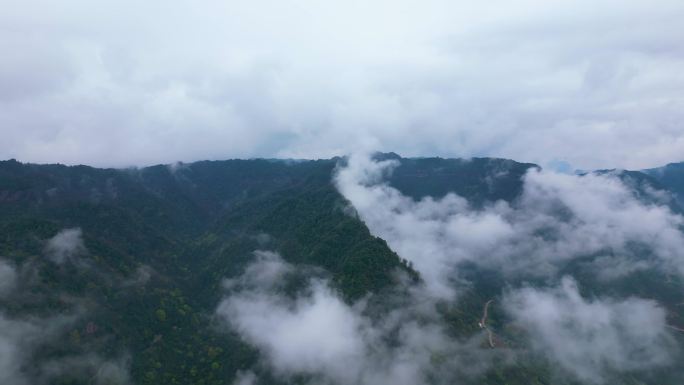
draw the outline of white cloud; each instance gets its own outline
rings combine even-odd
[[[611,372],[624,372],[663,366],[671,363],[676,349],[674,339],[666,332],[665,311],[653,301],[635,298],[618,301],[610,299],[586,299],[581,296],[574,280],[566,276],[559,287],[550,289],[526,288],[507,294],[504,304],[516,323],[529,333],[533,346],[545,356],[582,381],[596,383],[605,383],[609,381]]]
[[[217,309],[217,316],[249,343],[258,348],[263,354],[264,363],[278,375],[287,378],[296,375],[304,375],[311,379],[311,383],[334,384],[385,384],[410,385],[424,383],[428,377],[439,384],[458,383],[459,379],[482,373],[498,353],[481,349],[482,335],[476,335],[473,339],[461,341],[450,338],[446,333],[430,299],[423,296],[423,301],[405,298],[407,305],[395,308],[377,319],[364,315],[368,305],[363,301],[350,306],[344,303],[324,279],[310,279],[307,291],[294,296],[287,296],[282,289],[285,277],[281,272],[290,271],[294,268],[282,261],[277,254],[258,252],[258,259],[246,269],[245,274],[227,283],[228,292]],[[251,383],[255,378],[252,372],[238,376],[236,383]]]
[[[684,235],[681,230],[684,220],[680,215],[671,212],[661,194],[645,191],[650,201],[640,200],[632,186],[624,184],[615,173],[581,176],[531,170],[523,177],[521,195],[513,202],[491,202],[482,208],[474,208],[463,198],[450,193],[441,199],[426,198],[416,201],[388,185],[384,180],[397,164],[393,161],[376,162],[366,155],[354,155],[338,171],[335,179],[339,190],[350,202],[374,235],[381,237],[403,258],[413,262],[425,282],[428,298],[454,299],[469,282],[459,281],[459,269],[461,262],[471,262],[501,273],[505,281],[500,283],[500,288],[532,277],[551,286],[513,290],[498,300],[519,325],[524,327],[538,352],[581,380],[600,383],[608,381],[610,374],[653,369],[671,364],[675,356],[674,342],[666,331],[665,310],[654,301],[640,299],[582,298],[572,277],[563,278],[560,283],[559,271],[572,262],[593,257],[591,271],[600,279],[611,280],[641,269],[657,269],[666,274],[677,273],[684,276]],[[494,176],[483,175],[483,182]]]
[[[198,5],[183,1],[137,3],[130,0],[100,3],[72,0],[64,2],[7,0],[1,18],[0,50],[13,53],[0,63],[0,123],[3,128],[0,158],[15,157],[25,161],[124,165],[215,158],[262,156],[328,157],[364,147],[395,151],[408,155],[493,155],[543,163],[566,161],[580,168],[614,167],[641,168],[678,160],[684,149],[684,133],[679,124],[682,119],[682,36],[684,8],[680,1],[607,1],[597,5],[589,0],[550,2],[531,0],[520,2],[411,1],[333,2],[260,0],[255,2],[211,1]]]
[[[285,274],[292,272],[292,267],[286,263],[275,253],[267,251],[256,251],[256,261],[248,266],[244,274],[237,279],[225,281],[228,289],[238,289],[237,293],[228,296],[218,307],[217,314],[225,320],[248,341],[261,349],[275,370],[284,374],[303,373],[321,373],[337,379],[343,378],[345,383],[354,383],[356,373],[349,371],[349,367],[358,366],[364,347],[364,340],[361,334],[362,322],[355,312],[350,308],[328,287],[326,282],[318,280],[312,282],[311,295],[291,300],[272,291],[284,282]]]
[[[475,209],[463,198],[450,193],[441,199],[425,198],[417,202],[382,181],[395,165],[393,161],[375,162],[366,156],[357,155],[350,158],[348,165],[339,170],[335,180],[339,190],[351,203],[373,234],[382,238],[402,257],[412,262],[434,295],[444,298],[452,297],[457,268],[460,263],[467,261],[491,268],[510,276],[553,277],[558,270],[577,258],[596,256],[598,266],[621,267],[611,272],[614,278],[637,269],[651,267],[684,275],[684,235],[680,230],[684,219],[657,200],[652,203],[643,202],[635,197],[632,190],[613,174],[581,176],[531,170],[524,176],[521,196],[514,203],[493,202],[481,209]]]
[[[132,383],[129,372],[130,360],[128,357],[120,357],[116,359],[107,359],[97,354],[91,353],[63,357],[43,363],[40,368],[40,375],[45,383],[50,383],[61,376],[68,376],[74,378],[88,378],[92,380],[94,385],[129,385]]]
[[[348,367],[359,365],[357,361],[364,348],[364,341],[359,332],[361,324],[354,312],[343,303],[324,283],[318,282],[312,289],[313,293],[310,298],[303,298],[289,306],[279,298],[272,298],[262,295],[247,295],[230,298],[219,307],[219,313],[234,324],[239,332],[249,341],[262,348],[270,359],[275,369],[282,372],[324,373],[335,378],[345,378],[347,383],[354,383],[353,373],[348,372]]]
[[[1,259],[0,260],[0,299],[7,295],[15,288],[17,280],[17,274],[15,268],[7,262]]]
[[[57,264],[62,264],[73,259],[86,251],[86,249],[82,239],[82,232],[80,228],[63,229],[53,237],[48,240],[45,249],[46,256],[52,261]]]
[[[233,385],[253,385],[257,382],[257,377],[254,372],[250,371],[238,371],[236,378],[233,383]]]

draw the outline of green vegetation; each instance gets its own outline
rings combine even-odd
[[[1,305],[12,316],[68,314],[76,307],[61,300],[66,294],[87,303],[87,315],[64,334],[65,348],[35,355],[35,361],[92,349],[107,358],[130,353],[135,384],[229,384],[238,370],[255,366],[258,353],[231,334],[219,331],[212,324],[212,314],[221,294],[221,280],[239,273],[252,258],[252,250],[263,248],[278,250],[290,263],[322,267],[330,273],[332,281],[349,301],[392,284],[391,272],[398,267],[417,277],[380,239],[373,237],[363,223],[342,211],[348,205],[330,182],[335,160],[290,164],[279,161],[258,160],[250,161],[198,162],[173,171],[163,165],[137,170],[103,170],[83,166],[33,165],[12,161],[0,162],[0,255],[19,266],[30,266],[37,271],[41,280],[29,283]],[[84,264],[55,265],[44,257],[45,242],[63,229],[81,227],[87,253],[78,257]],[[137,274],[142,265],[150,268],[149,280],[141,283]],[[97,333],[87,334],[87,322],[97,326]],[[259,238],[268,234],[269,245]],[[70,383],[79,379],[63,378]]]
[[[0,162],[0,256],[23,268],[23,279],[15,293],[0,301],[0,306],[8,317],[84,314],[51,344],[37,350],[31,360],[38,363],[57,357],[94,352],[107,359],[130,355],[132,377],[135,384],[231,384],[239,370],[256,369],[264,383],[281,383],[258,365],[259,353],[234,334],[218,328],[212,315],[222,295],[222,280],[239,275],[258,249],[275,250],[296,267],[321,269],[346,301],[352,302],[372,293],[393,291],[393,274],[400,269],[416,283],[421,278],[359,219],[348,213],[348,205],[331,181],[337,159],[316,161],[292,162],[266,160],[199,162],[175,167],[157,166],[141,169],[120,170]],[[428,158],[407,160],[392,174],[391,183],[411,197],[441,196],[453,190],[477,205],[496,199],[514,200],[521,192],[521,176],[534,165],[480,158],[469,161]],[[476,322],[486,301],[501,295],[511,283],[491,272],[464,265],[463,274],[475,276],[475,286],[455,304],[444,304],[437,309],[448,323],[453,337],[467,337],[478,331]],[[605,287],[582,272],[582,264],[568,267],[580,282],[599,291],[623,296],[637,292],[660,293],[658,300],[672,306],[671,317],[682,318],[673,305],[682,301],[682,282],[666,283],[650,272],[638,273],[613,286]],[[485,375],[482,384],[558,384],[549,369],[533,358],[514,365],[503,362]],[[45,242],[62,229],[81,227],[87,252],[74,263],[56,265],[45,258]],[[519,330],[508,327],[503,311],[494,304],[489,321],[506,346],[520,346]],[[68,373],[54,383],[69,384],[89,383],[90,379],[72,378]],[[492,183],[481,176],[491,174],[506,175]],[[384,304],[379,301],[374,308],[381,314]]]

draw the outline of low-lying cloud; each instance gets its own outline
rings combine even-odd
[[[482,348],[482,334],[463,342],[449,337],[437,315],[412,306],[395,309],[378,319],[372,319],[364,314],[367,304],[365,300],[350,306],[345,303],[325,279],[315,278],[311,279],[306,290],[294,296],[285,295],[283,288],[286,276],[293,268],[273,252],[256,251],[257,260],[240,277],[226,281],[227,295],[217,308],[217,316],[249,343],[262,351],[264,364],[282,377],[304,376],[310,383],[325,384],[398,384],[413,385],[427,382],[427,377],[437,384],[457,383],[483,371],[497,353]],[[254,373],[242,374],[235,383],[253,383]]]
[[[472,207],[467,200],[454,194],[437,199],[427,197],[416,202],[382,180],[397,165],[393,160],[377,162],[366,156],[350,157],[347,165],[339,170],[335,180],[339,190],[351,203],[361,218],[374,234],[386,240],[393,250],[414,264],[436,296],[451,296],[458,265],[466,261],[497,270],[509,276],[553,277],[557,271],[578,258],[593,256],[602,267],[611,267],[611,276],[620,276],[640,268],[653,267],[684,276],[684,260],[680,256],[684,246],[684,234],[680,231],[684,218],[672,212],[668,206],[657,202],[644,202],[636,197],[633,190],[622,182],[617,174],[569,175],[532,169],[525,175],[520,197],[514,202],[491,202],[482,209]]]
[[[235,384],[257,384],[261,370],[267,369],[281,378],[316,384],[453,384],[477,382],[487,370],[513,363],[526,365],[531,356],[547,361],[555,374],[599,385],[629,373],[644,373],[666,368],[677,360],[679,350],[666,321],[667,311],[654,300],[633,297],[583,296],[567,267],[579,262],[590,266],[586,271],[605,285],[641,269],[684,277],[682,217],[670,210],[668,197],[643,185],[638,192],[617,173],[569,175],[531,169],[523,178],[519,197],[511,202],[498,201],[476,206],[456,194],[413,200],[385,182],[396,161],[376,161],[367,156],[354,155],[342,164],[334,177],[338,188],[351,204],[349,213],[362,219],[374,235],[382,237],[399,256],[410,261],[423,279],[419,285],[396,279],[402,295],[375,293],[353,304],[345,303],[322,271],[287,263],[274,251],[255,251],[255,259],[241,275],[224,281],[225,296],[215,311],[219,320],[262,353],[260,366],[240,373]],[[437,308],[456,308],[466,294],[482,299],[482,293],[472,294],[475,282],[460,272],[466,265],[496,272],[503,282],[491,282],[500,292],[491,294],[489,321],[455,338],[446,317]],[[372,307],[384,303],[383,313]],[[473,327],[481,315],[473,313]]]
[[[130,361],[130,357],[124,356],[113,359],[107,359],[95,353],[88,353],[77,355],[64,357],[43,363],[40,367],[40,376],[44,383],[49,383],[53,378],[64,377],[76,379],[90,379],[94,385],[128,385],[132,384],[129,371]]]
[[[56,371],[50,375],[44,373],[36,362],[32,358],[37,349],[44,344],[52,341],[77,319],[77,315],[65,316],[60,315],[49,317],[43,317],[27,316],[19,318],[7,316],[4,312],[0,312],[0,382],[9,385],[25,385],[38,383],[47,383],[49,379],[53,379]]]
[[[82,230],[79,228],[63,229],[48,240],[45,249],[45,254],[50,260],[59,265],[72,260],[81,254],[85,253],[86,249],[82,237]]]
[[[580,295],[576,281],[566,276],[558,287],[546,289],[526,288],[507,294],[503,302],[516,323],[529,333],[533,347],[580,380],[593,383],[604,383],[609,381],[609,376],[612,372],[633,371],[667,365],[672,362],[676,348],[674,340],[666,329],[665,310],[654,301],[634,298],[619,301],[608,298],[585,299]]]
[[[32,289],[37,282],[38,268],[55,269],[57,265],[74,262],[81,266],[86,262],[76,259],[86,251],[80,229],[64,229],[48,240],[43,253],[52,264],[37,258],[32,258],[17,266],[0,258],[0,333],[0,383],[10,385],[34,385],[51,384],[58,380],[87,380],[96,385],[127,385],[132,384],[129,371],[130,357],[124,354],[114,357],[106,357],[94,350],[95,346],[84,344],[69,353],[53,357],[40,357],[42,349],[46,346],[64,346],[67,333],[75,331],[77,336],[79,324],[90,314],[89,306],[84,298],[72,296],[59,291],[49,294],[60,298],[60,303],[67,306],[57,311],[38,305],[46,294],[36,294]]]
[[[124,356],[112,359],[90,351],[81,352],[50,359],[35,359],[41,347],[59,344],[65,333],[72,329],[83,314],[75,313],[71,315],[37,316],[26,315],[21,317],[9,316],[0,310],[0,382],[4,385],[33,385],[52,384],[58,379],[91,379],[95,385],[127,385],[131,384],[129,368],[130,361],[128,357]]]
[[[0,300],[7,295],[15,288],[17,281],[17,273],[13,265],[6,261],[0,258]]]
[[[429,297],[450,300],[457,298],[472,284],[459,273],[465,262],[499,273],[503,281],[497,284],[509,293],[499,300],[507,314],[528,330],[531,344],[563,369],[582,380],[603,382],[608,371],[620,372],[652,369],[671,363],[673,355],[672,341],[665,331],[665,311],[653,301],[635,298],[619,299],[603,298],[591,300],[581,297],[572,278],[562,278],[569,265],[580,262],[590,267],[584,271],[606,282],[646,269],[684,277],[684,236],[681,230],[684,219],[670,210],[662,193],[645,189],[645,197],[621,180],[618,173],[571,175],[530,169],[523,179],[519,198],[512,202],[492,202],[476,208],[460,196],[449,194],[441,198],[426,197],[417,201],[388,185],[385,179],[397,164],[395,160],[376,161],[367,156],[354,155],[338,171],[334,182],[375,236],[381,237],[403,258],[410,260],[422,276]],[[515,289],[527,280],[534,280],[541,288]]]

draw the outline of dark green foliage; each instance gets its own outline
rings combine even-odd
[[[505,159],[480,158],[464,159],[422,158],[401,159],[399,166],[394,169],[389,178],[390,184],[399,190],[404,194],[417,199],[428,196],[439,198],[451,192],[463,197],[476,206],[499,200],[513,201],[522,191],[522,178],[529,169],[538,168],[535,164],[521,163]],[[396,159],[397,155],[384,155],[379,158]]]
[[[0,255],[24,270],[17,293],[0,302],[3,313],[10,317],[85,314],[51,343],[38,349],[32,362],[93,352],[112,359],[130,354],[132,378],[136,384],[231,384],[238,370],[257,370],[263,383],[283,383],[258,364],[260,353],[217,324],[212,315],[222,296],[222,280],[239,275],[258,249],[277,251],[302,274],[294,276],[286,290],[297,292],[312,274],[328,277],[344,299],[350,303],[371,293],[369,316],[378,317],[403,303],[394,278],[399,272],[417,284],[421,278],[358,219],[333,185],[332,178],[338,159],[314,161],[228,160],[122,170],[23,164],[13,161],[0,162]],[[440,197],[452,191],[467,198],[475,208],[499,198],[513,203],[522,191],[522,177],[533,165],[498,159],[403,159],[393,154],[381,154],[377,157],[402,161],[389,178],[392,185],[413,198]],[[520,331],[510,325],[497,301],[508,288],[532,283],[528,281],[507,282],[499,273],[462,265],[460,275],[474,285],[454,303],[440,303],[436,310],[449,326],[448,332],[455,338],[465,338],[480,333],[477,323],[485,303],[494,298],[488,323],[504,348],[526,348]],[[666,303],[671,324],[684,326],[681,307],[684,292],[682,281],[650,271],[637,272],[610,286],[598,281],[582,264],[595,256],[588,256],[560,273],[576,276],[581,286],[618,298],[636,294]],[[476,382],[488,384],[559,384],[540,358],[531,357],[513,365],[503,362]],[[45,243],[62,229],[81,227],[87,253],[60,267],[45,258]],[[66,374],[52,383],[84,384],[90,380]],[[673,177],[659,180],[666,186],[676,186]],[[644,185],[638,175],[629,175],[639,187]],[[659,374],[669,382],[673,374]]]
[[[230,384],[237,370],[254,367],[258,353],[231,334],[213,327],[212,314],[221,294],[220,286],[222,279],[239,274],[257,248],[277,250],[291,263],[324,268],[348,301],[392,284],[391,273],[398,268],[415,275],[380,239],[373,237],[362,222],[342,211],[348,205],[331,183],[336,160],[294,163],[264,160],[238,161],[200,162],[176,167],[156,166],[138,170],[102,170],[84,166],[26,165],[14,161],[0,162],[0,254],[20,266],[29,266],[38,272],[38,281],[25,283],[3,306],[10,316],[67,314],[80,306],[87,306],[87,316],[59,337],[72,342],[63,350],[41,350],[35,361],[93,350],[108,358],[130,353],[133,379],[137,384]],[[62,229],[81,227],[87,252],[75,263],[58,266],[44,258],[45,242]],[[148,282],[135,283],[137,271],[144,263],[153,271]],[[87,321],[97,325],[99,340],[84,333]],[[84,380],[66,375],[54,380],[60,383],[79,383]],[[63,302],[64,295],[79,299],[84,305]],[[270,244],[259,244],[259,234],[269,234]]]

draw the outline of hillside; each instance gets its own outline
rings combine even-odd
[[[670,191],[675,195],[680,205],[684,204],[684,163],[672,163],[662,167],[644,170],[642,172],[657,180]]]
[[[509,313],[500,305],[511,290],[526,286],[545,287],[544,279],[531,273],[512,275],[493,265],[464,258],[449,280],[467,282],[452,298],[429,299],[429,313],[414,313],[413,291],[430,286],[433,278],[418,260],[412,260],[392,236],[381,237],[382,231],[355,200],[346,196],[337,175],[348,163],[347,158],[312,161],[250,160],[209,161],[134,169],[103,169],[81,166],[23,164],[13,160],[0,162],[0,276],[9,283],[0,286],[0,323],[6,325],[0,343],[19,354],[11,359],[0,354],[0,362],[10,362],[5,383],[57,384],[120,383],[149,384],[229,384],[253,372],[259,384],[324,382],[312,368],[287,377],[275,366],[266,365],[267,350],[244,335],[244,329],[226,328],[218,311],[233,297],[258,299],[262,293],[245,280],[252,265],[262,262],[287,266],[282,285],[276,288],[279,301],[308,301],[300,298],[316,298],[318,282],[330,283],[330,295],[352,309],[363,305],[361,325],[386,323],[385,315],[407,308],[407,322],[443,329],[446,336],[473,348],[455,352],[430,350],[427,366],[435,373],[454,371],[466,383],[509,384],[575,383],[559,380],[553,364],[531,351]],[[476,214],[527,211],[525,175],[538,166],[501,159],[402,158],[395,154],[379,154],[374,160],[396,162],[387,178],[387,188],[404,196],[404,205],[464,198],[452,206]],[[655,268],[637,269],[608,282],[594,275],[595,260],[623,252],[617,249],[592,251],[560,264],[552,279],[572,275],[587,296],[625,298],[636,296],[657,300],[667,311],[670,324],[684,327],[682,279]],[[684,368],[668,366],[641,372],[639,367],[617,376],[625,383],[647,383],[656,377],[660,384],[674,384]],[[452,359],[477,351],[493,363],[475,372],[450,366]],[[494,299],[484,324],[495,330],[496,340],[487,339],[478,325],[485,304]],[[635,242],[633,258],[647,260],[657,257],[646,242]],[[402,345],[402,322],[387,329],[387,346]],[[648,171],[663,186],[676,190],[677,170],[670,170],[667,177]],[[659,204],[636,186],[630,191],[645,204]],[[538,237],[559,238],[550,227],[545,233],[534,230]],[[654,181],[647,191],[663,189]],[[565,215],[559,206],[548,213]],[[430,377],[433,384],[449,378]]]

